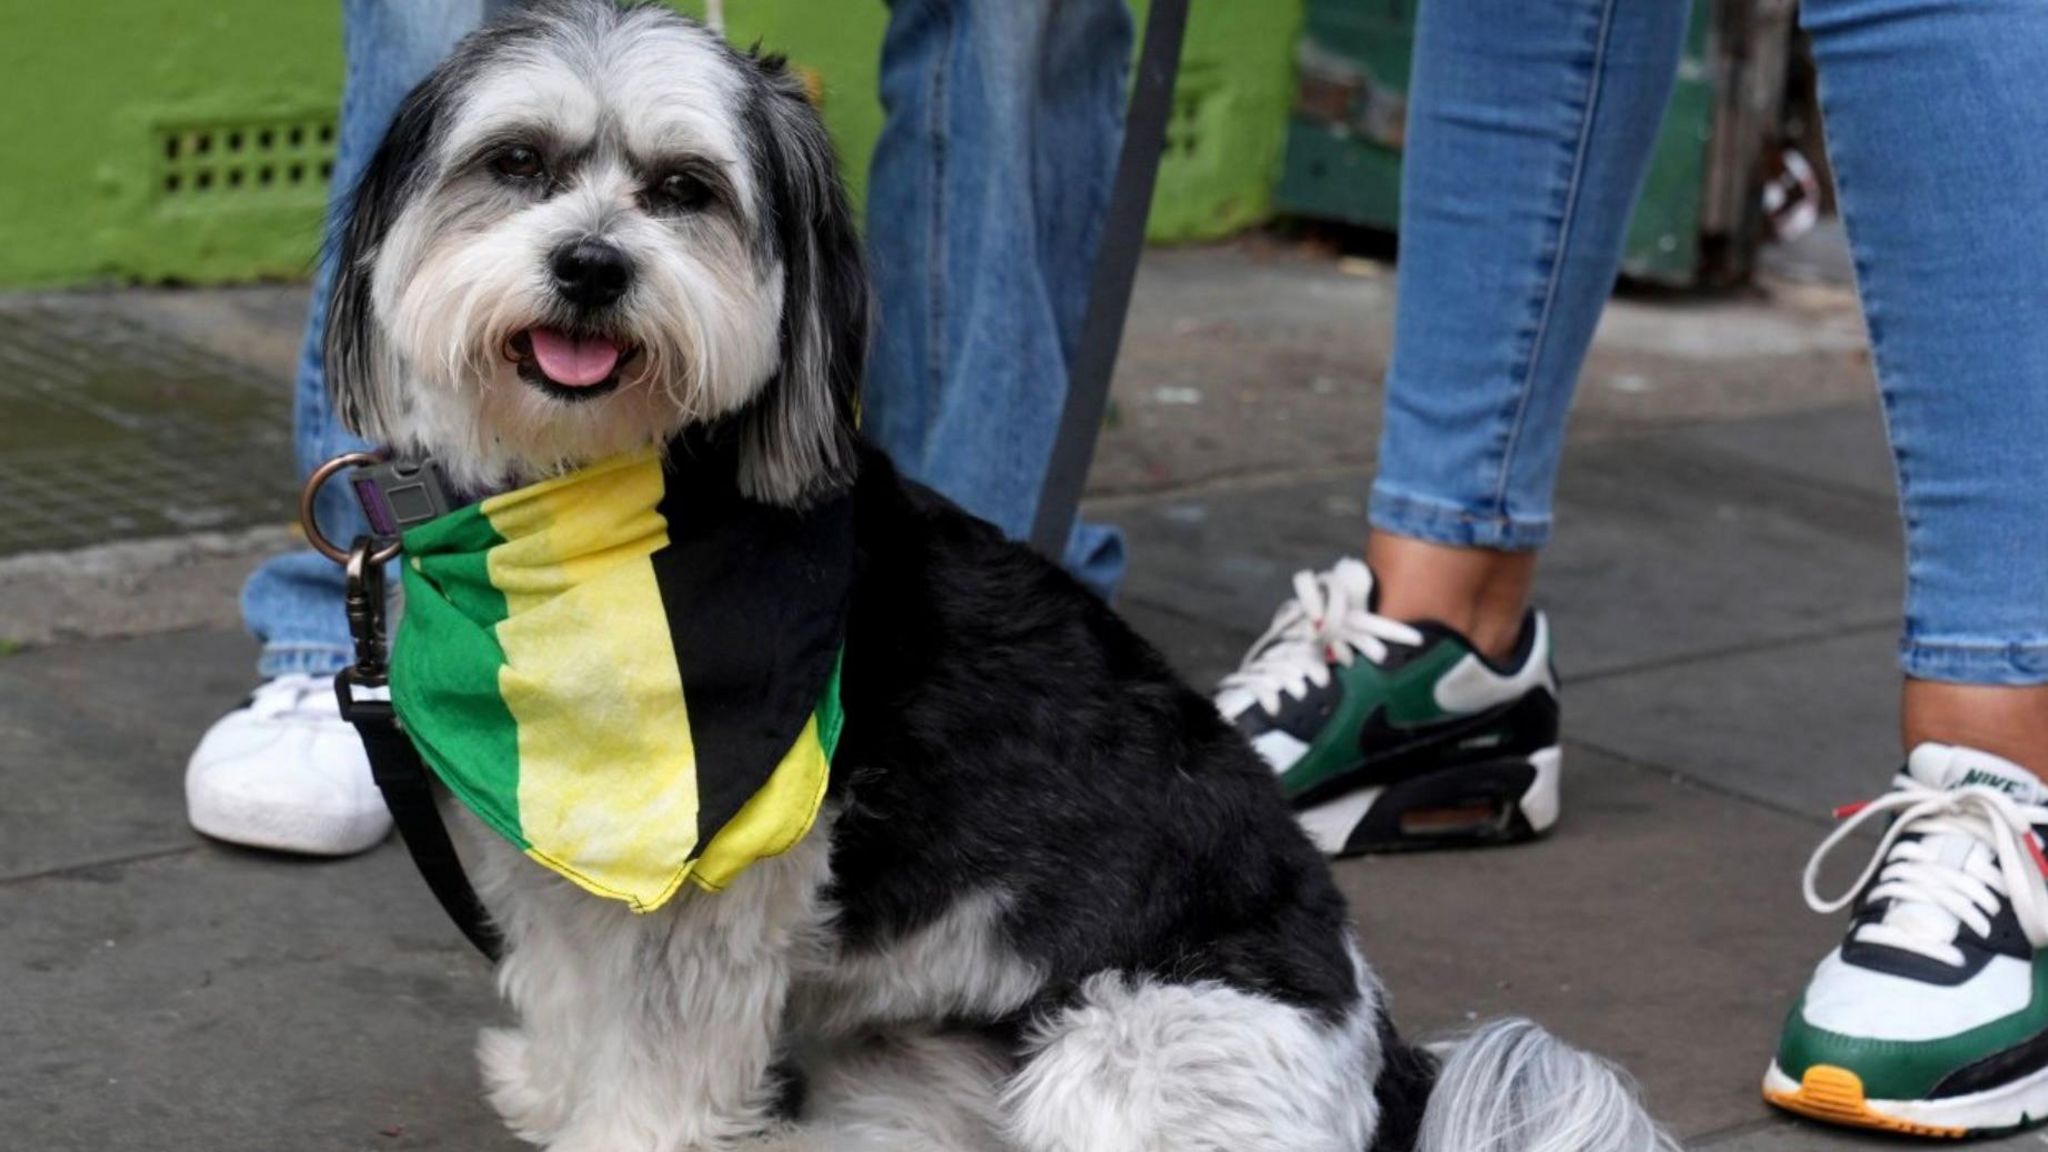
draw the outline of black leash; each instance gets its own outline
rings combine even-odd
[[[502,956],[502,937],[470,882],[439,812],[433,780],[410,737],[402,730],[390,700],[358,695],[358,691],[389,686],[384,643],[385,580],[383,563],[374,559],[375,547],[370,537],[359,537],[348,555],[346,603],[357,652],[357,663],[341,671],[334,681],[343,718],[354,726],[364,746],[376,782],[414,864],[442,908],[472,945],[494,963]]]
[[[1118,171],[1092,277],[1087,313],[1031,535],[1033,546],[1056,562],[1063,559],[1107,408],[1112,377],[1120,349],[1169,120],[1189,8],[1188,0],[1153,0],[1146,23],[1144,44],[1137,66]]]

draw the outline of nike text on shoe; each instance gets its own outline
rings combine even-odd
[[[1558,691],[1546,619],[1531,612],[1509,661],[1490,662],[1457,632],[1435,623],[1404,623],[1375,613],[1374,577],[1365,563],[1346,558],[1328,572],[1295,575],[1295,598],[1282,605],[1270,627],[1218,689],[1217,705],[1273,767],[1311,837],[1329,855],[1514,842],[1548,831],[1558,818],[1560,767]]]
[[[342,718],[330,678],[288,674],[262,684],[244,705],[221,718],[206,733],[189,761],[185,780],[189,822],[197,831],[220,840],[253,847],[324,856],[350,855],[375,846],[388,832],[392,823],[355,730]]]
[[[2021,767],[1967,748],[1925,744],[1913,750],[1891,793],[1842,813],[1849,818],[1823,843],[1806,870],[1806,899],[1819,912],[1855,906],[1844,942],[1820,964],[1790,1015],[1763,1087],[1765,1098],[1779,1107],[1829,1123],[1924,1136],[1978,1136],[2030,1127],[2048,1119],[2048,864],[2040,840],[2048,818],[2048,790]],[[1892,819],[1861,878],[1840,898],[1823,899],[1814,888],[1821,861],[1865,823],[1885,816]]]

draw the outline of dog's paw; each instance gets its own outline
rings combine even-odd
[[[484,1029],[479,1035],[477,1054],[489,1102],[518,1137],[534,1144],[549,1145],[567,1120],[569,1087],[563,1078],[539,1067],[528,1038],[516,1029]]]

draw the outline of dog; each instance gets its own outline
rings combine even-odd
[[[488,834],[471,839],[479,887],[507,941],[497,980],[518,1024],[484,1032],[478,1052],[490,1100],[518,1136],[556,1152],[896,1149],[924,1152],[1633,1152],[1669,1146],[1616,1071],[1522,1021],[1490,1025],[1439,1056],[1402,1040],[1350,927],[1344,902],[1257,754],[1108,607],[1049,562],[897,472],[858,436],[856,403],[870,321],[862,252],[826,134],[799,81],[778,58],[741,51],[669,9],[596,0],[542,0],[474,33],[407,99],[355,192],[339,245],[325,366],[338,411],[355,431],[478,492],[531,483],[611,456],[688,439],[765,516],[851,499],[857,560],[844,639],[844,727],[820,819],[795,848],[747,868],[720,894],[687,890],[647,916],[589,896]]]

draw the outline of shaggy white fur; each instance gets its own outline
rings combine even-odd
[[[465,812],[455,816],[480,858],[479,889],[505,932],[506,954],[498,972],[500,990],[519,1018],[518,1027],[484,1032],[478,1051],[491,1101],[518,1135],[558,1152],[653,1152],[736,1148],[774,1128],[780,1085],[771,1072],[783,1042],[782,1018],[796,956],[813,953],[825,910],[819,895],[828,875],[829,835],[816,833],[783,856],[760,862],[741,873],[722,894],[687,887],[659,912],[638,916],[617,902],[598,900],[531,862]]]
[[[1019,1149],[1037,1152],[1358,1152],[1370,1144],[1378,1112],[1369,1087],[1377,1074],[1378,1052],[1369,1012],[1358,1011],[1333,1024],[1265,998],[1215,984],[1166,984],[1107,975],[1089,980],[1078,1004],[1037,1029],[1024,1068],[1005,1091],[1006,1128]]]

